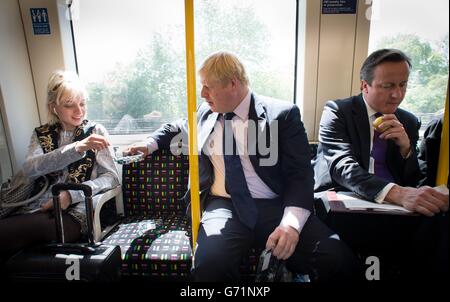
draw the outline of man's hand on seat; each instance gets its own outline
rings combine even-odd
[[[149,154],[147,146],[145,143],[138,143],[131,145],[131,146],[124,150],[124,154],[130,155],[134,155],[139,153],[140,152],[144,153],[144,157],[148,155]]]
[[[409,210],[428,216],[433,216],[438,213],[448,211],[449,203],[449,195],[439,192],[431,187],[425,186],[419,188],[405,187],[395,185],[388,193],[385,200],[392,203],[400,205]]]
[[[298,231],[293,228],[289,226],[278,226],[270,235],[266,243],[266,248],[272,250],[272,254],[279,259],[285,260],[289,258],[293,253],[299,240],[299,235]]]

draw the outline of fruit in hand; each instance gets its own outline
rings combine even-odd
[[[379,116],[381,117],[376,118],[373,123],[373,126],[375,130],[381,133],[389,129],[392,126],[386,125],[381,128],[379,127],[380,125],[383,121],[383,116]]]

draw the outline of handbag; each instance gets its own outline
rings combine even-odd
[[[49,182],[46,176],[42,176],[34,181],[30,181],[29,178],[24,175],[23,172],[19,172],[6,182],[1,185],[0,196],[0,219],[8,216],[22,206],[32,202],[41,196],[47,189],[49,185]]]

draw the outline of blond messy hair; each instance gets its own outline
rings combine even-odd
[[[224,86],[234,79],[239,80],[243,85],[248,86],[249,84],[249,80],[245,69],[243,65],[238,58],[234,54],[224,51],[214,53],[205,59],[200,68],[198,73],[203,76],[210,82],[220,83]]]
[[[60,121],[58,117],[52,109],[54,107],[51,105],[59,105],[61,101],[62,97],[69,95],[75,98],[81,97],[86,100],[88,96],[87,92],[83,84],[76,73],[72,71],[57,70],[52,73],[49,79],[47,89],[47,99],[48,121],[49,124],[54,124]]]

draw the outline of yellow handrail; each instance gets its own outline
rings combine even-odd
[[[449,88],[447,85],[447,93],[444,112],[443,128],[442,129],[440,148],[438,165],[438,169],[436,179],[436,186],[443,185],[447,185],[449,172],[449,135],[448,131],[449,131],[448,127],[449,119],[449,107],[448,103],[449,95]]]
[[[193,0],[185,0],[186,50],[187,91],[188,103],[189,142],[189,168],[190,186],[192,229],[192,242],[193,252],[195,251],[200,220],[200,206],[199,183],[199,178],[197,142],[197,127],[196,104],[196,75],[194,43],[194,13]]]

